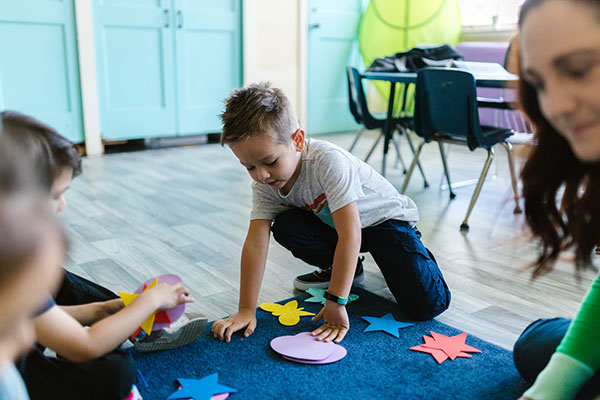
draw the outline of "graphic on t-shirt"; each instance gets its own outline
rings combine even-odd
[[[317,217],[330,226],[334,227],[333,221],[325,193],[322,193],[316,197],[312,204],[306,204],[300,207],[300,208],[311,211],[315,213]]]
[[[322,193],[315,198],[312,204],[306,204],[300,207],[301,208],[307,210],[313,211],[316,215],[320,212],[323,207],[327,205],[327,199],[325,193]]]

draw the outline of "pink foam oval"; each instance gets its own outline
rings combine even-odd
[[[270,344],[272,349],[283,356],[290,357],[296,359],[315,361],[322,360],[328,357],[334,351],[336,344],[332,342],[317,341],[315,337],[312,336],[310,332],[303,332],[293,336],[283,336],[273,339]]]
[[[153,324],[152,331],[155,331],[169,327],[173,323],[175,322],[184,314],[185,310],[186,303],[181,303],[175,307],[165,311],[171,320],[171,323],[156,322]],[[165,274],[157,277],[151,278],[142,284],[134,293],[138,294],[142,293],[144,287],[152,283],[154,279],[158,278],[158,283],[163,283],[174,284],[183,281],[178,275],[174,274]]]
[[[309,364],[326,364],[335,362],[340,360],[347,355],[347,351],[342,345],[335,344],[334,351],[328,356],[324,359],[320,360],[307,360],[284,356],[283,357],[288,360],[300,363]]]

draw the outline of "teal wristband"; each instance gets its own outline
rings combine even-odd
[[[325,299],[329,300],[341,305],[345,305],[348,303],[349,299],[347,298],[337,296],[327,291],[325,291],[324,296]]]

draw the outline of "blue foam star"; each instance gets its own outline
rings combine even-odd
[[[185,399],[193,398],[195,400],[209,400],[216,394],[237,392],[237,390],[218,383],[218,372],[200,379],[191,379],[177,378],[177,381],[181,384],[181,389],[171,394],[166,400]]]
[[[384,331],[389,334],[399,338],[398,329],[406,328],[406,327],[414,325],[413,323],[408,323],[395,320],[391,313],[389,313],[380,318],[375,317],[363,316],[362,318],[371,324],[362,332],[379,331]]]

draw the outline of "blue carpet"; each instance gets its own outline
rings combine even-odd
[[[469,335],[466,343],[482,350],[482,354],[473,354],[473,358],[460,358],[438,365],[429,354],[407,350],[423,343],[422,336],[431,330],[447,335],[455,335],[461,332],[437,321],[418,322],[413,326],[401,330],[399,339],[382,332],[362,333],[368,325],[360,316],[382,316],[390,311],[398,319],[402,319],[396,304],[365,290],[356,287],[351,291],[360,295],[360,299],[348,305],[351,329],[341,344],[347,349],[348,355],[340,361],[329,365],[304,365],[286,361],[270,348],[269,343],[275,337],[313,330],[318,324],[310,321],[310,317],[302,317],[301,322],[289,328],[279,324],[276,317],[262,310],[257,311],[258,325],[255,333],[248,338],[235,334],[229,344],[213,339],[209,329],[194,343],[179,349],[156,353],[132,352],[138,368],[145,378],[148,386],[138,380],[138,387],[145,400],[164,399],[177,389],[175,378],[198,378],[219,372],[219,383],[238,389],[237,393],[230,395],[231,400],[254,399],[358,399],[381,398],[406,399],[517,399],[526,385],[514,367],[511,352]],[[305,310],[317,313],[321,305],[302,301],[309,295],[294,297]]]

